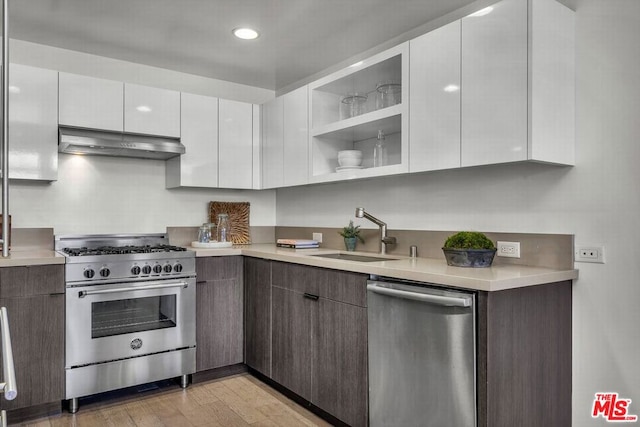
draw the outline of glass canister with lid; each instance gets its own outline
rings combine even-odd
[[[200,228],[199,227],[198,238],[198,242],[203,243],[209,243],[211,239],[211,233],[210,229],[209,224],[205,223],[204,222]]]
[[[217,237],[217,242],[230,242],[230,224],[228,214],[224,213],[218,214],[217,231],[216,229]]]

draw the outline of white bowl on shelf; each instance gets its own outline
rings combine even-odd
[[[338,158],[345,157],[353,157],[362,158],[362,151],[360,150],[340,150],[342,151],[338,151]]]
[[[360,166],[362,162],[362,152],[359,150],[343,150],[338,152],[338,162],[339,166],[344,167],[349,167]]]
[[[339,158],[338,160],[338,164],[342,167],[351,167],[360,166],[362,162],[362,158]]]

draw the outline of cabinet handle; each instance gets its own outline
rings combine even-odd
[[[2,366],[2,371],[4,378],[4,382],[0,383],[0,393],[4,393],[5,400],[14,400],[17,396],[17,389],[16,384],[14,362],[7,311],[5,307],[0,307],[0,326],[1,334],[2,356],[3,361]]]
[[[304,298],[310,299],[316,301],[319,299],[319,296],[307,293],[305,293],[303,294]]]

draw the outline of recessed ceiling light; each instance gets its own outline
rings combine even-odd
[[[150,107],[146,105],[140,105],[136,107],[136,109],[137,111],[145,113],[150,112],[152,111],[151,107]]]
[[[476,12],[469,15],[467,16],[472,17],[479,17],[484,16],[492,12],[493,11],[493,7],[489,6]]]
[[[249,28],[237,28],[233,30],[233,34],[238,38],[246,40],[252,40],[258,38],[259,34],[256,30]]]
[[[453,84],[450,84],[444,87],[444,89],[445,92],[455,92],[459,90],[461,88],[457,85]]]

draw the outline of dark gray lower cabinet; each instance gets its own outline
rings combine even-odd
[[[310,401],[312,400],[311,386],[312,374],[312,356],[314,352],[312,338],[312,332],[315,324],[314,319],[317,315],[317,302],[304,297],[304,294],[274,286],[272,292],[273,333],[272,338],[272,379],[292,391]]]
[[[271,261],[257,258],[244,257],[244,266],[245,306],[245,363],[250,367],[271,378]]]
[[[60,402],[64,397],[64,266],[60,265],[46,265],[25,267],[0,267],[0,305],[7,308],[11,336],[18,395],[16,399],[11,401],[0,398],[0,409],[13,410],[48,404],[60,411]]]
[[[198,372],[236,364],[243,362],[243,301],[242,256],[225,256],[223,257],[202,257],[196,259],[197,278],[196,289],[196,339],[197,343],[196,358],[196,368]]]
[[[344,422],[353,426],[366,426],[368,418],[366,291],[367,275],[277,262],[272,262],[272,312],[273,320],[272,343],[272,379]]]
[[[245,257],[246,360],[248,365],[340,420],[352,426],[366,426],[368,422],[368,382],[366,285],[367,275]],[[571,308],[572,281],[500,291],[477,293],[477,394],[479,427],[508,426],[571,426]]]
[[[353,426],[366,426],[368,418],[368,404],[367,313],[366,308],[322,298],[318,302],[318,326],[315,341],[316,356],[313,371],[314,384],[312,402],[338,418]]]
[[[534,427],[541,426],[571,427],[572,342],[572,281],[561,282],[493,292],[478,292],[478,299],[478,398],[478,427],[509,426]]]

